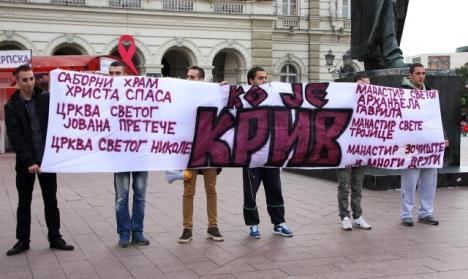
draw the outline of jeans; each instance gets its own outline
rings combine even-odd
[[[128,234],[130,231],[139,232],[143,232],[146,188],[147,188],[148,172],[126,172],[114,173],[114,184],[116,195],[116,205],[115,203],[117,226],[117,232],[120,234],[124,233]],[[133,188],[133,199],[132,216],[130,217],[128,205],[130,181],[130,176],[133,176],[132,190]]]
[[[244,201],[243,212],[244,220],[246,225],[258,225],[260,222],[259,216],[256,204],[256,195],[262,181],[264,186],[268,213],[272,224],[279,224],[285,222],[284,216],[285,212],[281,186],[280,172],[280,168],[243,168],[243,183]]]
[[[207,204],[208,226],[209,228],[213,227],[217,227],[217,195],[215,185],[216,187],[217,169],[206,169],[202,170],[204,179]],[[183,225],[184,229],[192,229],[193,225],[193,202],[195,194],[196,187],[196,183],[198,170],[190,170],[192,177],[190,180],[184,181],[183,208]]]
[[[31,218],[31,204],[35,178],[36,174],[29,173],[26,167],[18,167],[17,165],[16,184],[19,198],[17,212],[17,216],[16,239],[29,242],[30,238]],[[51,241],[61,237],[60,231],[60,217],[59,210],[57,206],[57,200],[56,196],[57,188],[57,181],[55,173],[42,173],[37,175],[39,180],[43,198],[46,224],[48,229],[48,240]]]
[[[421,218],[432,215],[433,211],[433,206],[437,185],[437,168],[425,168],[423,169],[404,169],[401,173],[401,212],[400,217],[402,218],[412,217],[412,211],[415,201],[416,186],[418,186],[419,191],[420,205],[418,215]]]
[[[353,214],[353,219],[357,219],[361,216],[362,212],[361,204],[362,192],[362,186],[364,181],[365,175],[365,167],[354,167],[352,168],[337,169],[337,175],[339,184],[337,198],[338,196],[339,215],[342,219],[346,217],[350,217],[350,213],[348,209],[349,201],[348,197],[351,192],[351,203],[350,203]]]

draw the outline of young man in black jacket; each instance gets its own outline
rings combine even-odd
[[[49,94],[34,86],[35,80],[32,70],[27,64],[17,67],[15,73],[18,89],[5,106],[5,113],[6,131],[12,147],[16,155],[16,185],[18,193],[18,199],[16,237],[19,241],[6,253],[9,256],[18,254],[29,249],[31,220],[31,205],[33,188],[36,175],[38,176],[44,202],[46,223],[48,228],[48,237],[50,244],[50,248],[62,250],[73,250],[74,247],[66,243],[59,232],[60,226],[60,219],[56,196],[57,186],[56,173],[42,173],[40,168],[44,152],[48,121],[49,101]]]

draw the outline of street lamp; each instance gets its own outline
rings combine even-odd
[[[336,67],[333,64],[335,56],[333,53],[331,49],[330,49],[326,55],[325,53],[326,65],[329,73],[333,72],[332,71],[331,69]]]
[[[342,76],[342,74],[354,72],[354,68],[352,66],[352,62],[353,58],[352,58],[349,50],[344,53],[342,57],[343,65],[342,67],[337,68],[337,66],[333,64],[334,62],[335,56],[332,51],[331,48],[326,55],[325,53],[326,66],[328,70],[329,74],[330,72],[334,78],[338,78]]]

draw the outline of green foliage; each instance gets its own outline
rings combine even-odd
[[[465,83],[466,84],[468,80],[468,63],[465,64],[465,65],[461,67],[456,69],[456,74],[460,76],[461,78],[462,76],[462,78]]]
[[[457,75],[461,77],[465,87],[463,95],[464,95],[461,100],[461,106],[463,107],[467,107],[468,88],[467,86],[468,84],[468,63],[465,63],[465,65],[455,70]]]

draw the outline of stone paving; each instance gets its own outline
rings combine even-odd
[[[240,169],[224,169],[218,180],[219,227],[225,238],[225,242],[215,242],[205,239],[207,217],[204,189],[200,176],[195,203],[194,238],[189,244],[178,244],[177,240],[182,231],[181,201],[183,188],[180,182],[169,185],[164,180],[162,171],[150,173],[146,208],[145,231],[151,242],[151,246],[118,248],[115,224],[113,179],[111,174],[60,174],[58,196],[64,238],[76,247],[74,252],[51,251],[48,247],[40,187],[35,188],[33,203],[31,250],[18,256],[8,257],[4,254],[14,243],[17,195],[14,182],[14,154],[0,155],[0,267],[0,278],[114,278],[370,278],[468,278],[468,261],[465,257],[468,253],[468,187],[438,189],[435,205],[435,212],[441,223],[438,227],[416,223],[414,227],[401,227],[399,217],[399,191],[364,191],[363,203],[364,215],[373,226],[371,231],[355,230],[350,232],[341,230],[337,209],[335,183],[283,172],[282,177],[287,223],[294,231],[294,237],[286,238],[272,234],[272,228],[266,210],[263,188],[258,193],[258,204],[262,222],[260,226],[262,237],[257,240],[248,238],[248,227],[243,224],[241,173]],[[468,138],[462,138],[462,154],[468,154]]]

